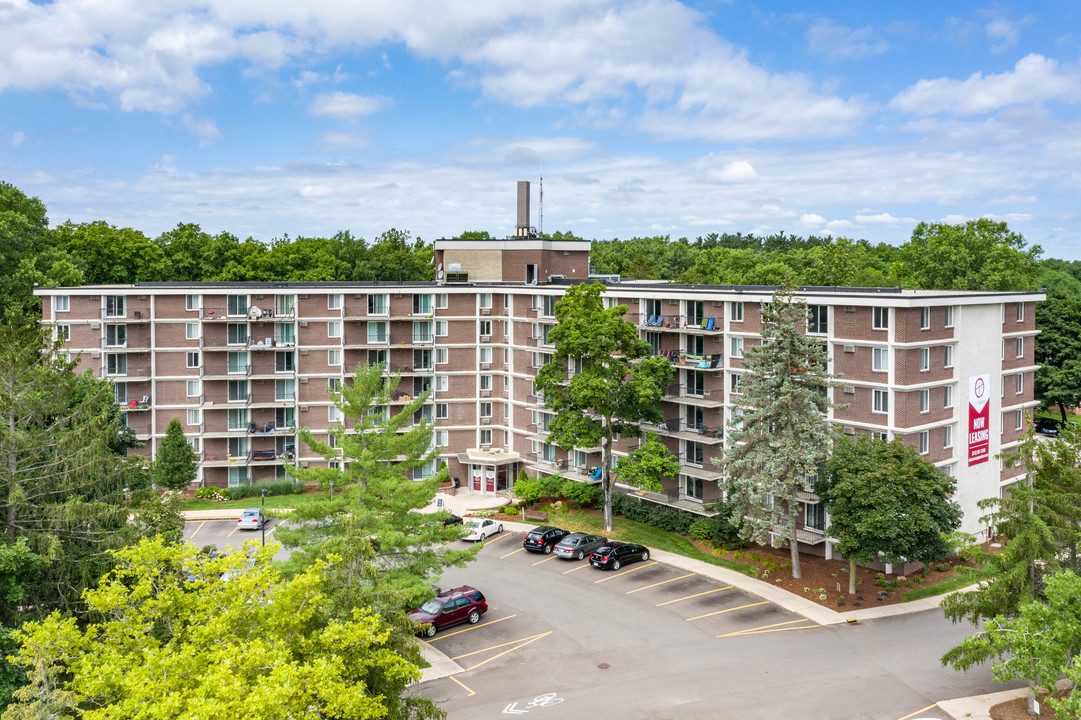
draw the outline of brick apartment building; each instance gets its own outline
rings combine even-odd
[[[599,447],[565,451],[546,441],[550,414],[532,386],[536,370],[552,357],[548,334],[555,323],[554,306],[570,283],[589,279],[589,242],[541,239],[528,226],[528,189],[519,188],[519,231],[506,240],[439,240],[434,244],[437,281],[409,283],[147,283],[38,289],[44,316],[83,369],[112,380],[129,425],[146,447],[133,451],[153,457],[170,419],[178,418],[200,456],[200,482],[223,486],[284,477],[287,463],[317,466],[326,462],[298,442],[297,427],[308,427],[318,438],[342,421],[326,390],[347,381],[359,364],[383,362],[402,378],[388,413],[427,389],[433,390],[421,413],[435,422],[435,444],[466,492],[487,494],[510,490],[520,469],[590,482],[589,470],[601,464]],[[1022,468],[1004,466],[995,455],[1016,445],[1025,431],[1025,411],[1033,407],[1035,307],[1043,293],[987,293],[850,288],[805,288],[800,293],[809,305],[808,332],[827,343],[831,370],[842,377],[834,399],[848,407],[829,416],[849,434],[870,433],[901,439],[959,482],[955,497],[965,511],[965,530],[979,533],[977,500],[997,495],[1022,474]],[[720,494],[713,459],[721,453],[734,399],[739,395],[744,349],[760,342],[760,308],[775,288],[742,286],[687,286],[605,280],[607,302],[627,306],[627,316],[657,353],[668,356],[678,370],[663,402],[664,424],[650,428],[681,460],[681,473],[648,499],[699,512]],[[822,550],[825,518],[816,496],[806,493],[799,539]],[[616,453],[630,452],[641,438],[623,437]],[[418,470],[418,477],[434,472],[438,465]]]

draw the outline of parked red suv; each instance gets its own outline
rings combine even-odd
[[[485,595],[472,586],[461,586],[443,592],[417,609],[410,612],[410,619],[424,626],[420,632],[428,637],[434,636],[438,630],[464,622],[475,624],[488,609]]]

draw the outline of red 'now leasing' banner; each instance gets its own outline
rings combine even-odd
[[[986,462],[989,458],[989,418],[990,414],[989,397],[990,375],[981,375],[969,377],[969,410],[968,433],[968,465],[971,466]]]

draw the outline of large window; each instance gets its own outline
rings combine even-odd
[[[244,409],[229,409],[227,412],[227,428],[230,430],[248,430],[249,416],[248,411],[245,407]]]
[[[55,296],[54,304],[56,312],[68,312],[70,309],[70,296],[66,295]]]
[[[274,297],[274,316],[289,316],[293,314],[294,308],[294,295],[278,295]]]
[[[243,402],[247,401],[249,396],[248,383],[246,380],[238,381],[228,381],[227,391],[228,393],[228,401],[233,402]]]
[[[704,457],[703,452],[703,445],[695,441],[685,441],[685,463],[689,465],[698,466],[702,466]]]
[[[246,316],[248,311],[247,295],[227,295],[227,315],[232,316]]]
[[[338,293],[332,293],[327,295],[327,308],[331,310],[340,310],[342,306],[342,294]]]
[[[389,306],[388,299],[388,295],[384,294],[377,294],[375,295],[369,295],[367,302],[369,315],[387,315]]]
[[[744,340],[743,338],[733,337],[730,340],[730,356],[736,358],[740,358],[743,356]]]
[[[295,364],[294,353],[291,351],[284,352],[280,351],[275,353],[275,372],[288,372],[290,373],[295,371]]]
[[[383,343],[387,342],[387,322],[367,322],[368,343]]]
[[[197,340],[200,335],[200,327],[199,323],[185,323],[185,336],[187,340]]]
[[[543,317],[555,317],[555,306],[559,299],[557,296],[546,296],[541,297],[541,313]]]
[[[427,343],[432,342],[432,325],[431,321],[422,321],[418,322],[413,322],[413,343]]]
[[[888,372],[888,367],[889,352],[888,348],[873,348],[872,353],[872,370],[878,372]]]
[[[126,317],[126,296],[105,296],[105,313],[107,317]]]
[[[491,346],[485,346],[478,349],[479,356],[479,362],[482,364],[491,364],[493,355]]]
[[[186,380],[186,397],[198,397],[201,393],[201,381],[196,379],[197,380]]]
[[[275,401],[292,401],[295,396],[295,380],[291,379],[279,379],[275,381]]]
[[[702,479],[690,476],[685,476],[684,481],[684,493],[687,498],[699,501],[703,501],[703,488],[704,484]]]
[[[227,359],[227,372],[231,374],[248,372],[248,352],[229,352]]]
[[[127,356],[123,354],[118,354],[110,353],[105,355],[105,361],[106,375],[113,376],[127,375]]]
[[[328,366],[340,366],[342,363],[341,349],[332,349],[328,351]]]
[[[824,305],[808,305],[808,333],[817,334],[828,334],[828,306]]]
[[[200,367],[200,352],[186,352],[186,368],[196,368]]]
[[[327,323],[327,332],[328,338],[334,339],[335,338],[342,338],[342,323],[339,321],[331,321]]]
[[[879,389],[873,389],[873,411],[876,413],[888,413],[889,409],[889,394],[887,390]]]
[[[126,335],[127,325],[106,325],[106,345],[110,347],[125,347],[127,343]]]
[[[247,345],[247,324],[243,323],[229,323],[227,329],[227,342],[231,345]]]
[[[200,425],[201,413],[199,408],[189,408],[186,412],[186,424],[190,426]]]
[[[432,294],[413,294],[413,313],[426,315],[432,313],[433,299]]]
[[[492,320],[479,320],[479,335],[487,337],[492,335]]]
[[[884,330],[889,328],[889,308],[879,307],[874,307],[873,311],[872,328],[876,330]]]

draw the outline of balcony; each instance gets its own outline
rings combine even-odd
[[[809,525],[803,522],[797,521],[795,528],[795,537],[798,542],[809,545],[817,545],[825,542],[826,540],[824,524],[813,525]],[[772,534],[782,534],[784,531],[784,526],[780,525],[776,525],[771,528]]]
[[[689,497],[676,488],[667,488],[661,493],[641,489],[619,483],[619,487],[630,498],[634,498],[640,501],[675,508],[707,517],[715,516],[717,511],[705,507],[701,501]]]
[[[149,395],[145,395],[138,399],[133,399],[121,404],[125,412],[146,411],[150,409],[151,399]]]
[[[289,426],[279,425],[273,421],[261,424],[251,421],[247,427],[247,433],[251,435],[258,436],[290,435],[295,433],[296,429],[295,426]]]

